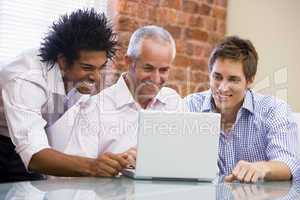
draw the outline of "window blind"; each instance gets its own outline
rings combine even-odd
[[[15,56],[26,49],[38,47],[43,38],[48,31],[53,22],[59,18],[59,16],[73,11],[78,8],[90,8],[92,7],[99,11],[106,13],[107,4],[107,0],[53,0],[55,1],[47,0],[0,0],[0,63],[5,60]]]

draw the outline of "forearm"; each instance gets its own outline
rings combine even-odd
[[[52,149],[44,149],[33,155],[29,164],[28,168],[32,171],[38,172],[44,174],[58,176],[91,176],[94,174],[91,167],[91,163],[93,162],[93,159],[76,156],[69,155],[56,151]]]
[[[268,171],[268,173],[266,173],[265,180],[272,181],[286,181],[291,179],[291,172],[288,166],[284,163],[280,161],[264,161],[266,162],[262,162],[265,168],[266,167]]]

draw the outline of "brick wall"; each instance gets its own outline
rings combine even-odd
[[[183,96],[190,93],[204,90],[208,88],[207,60],[211,50],[215,43],[221,39],[225,34],[225,20],[226,16],[227,0],[108,0],[109,7],[108,12],[113,21],[115,28],[119,35],[119,39],[121,47],[113,67],[115,73],[111,80],[114,82],[120,73],[128,69],[124,62],[124,56],[126,51],[130,36],[134,30],[141,26],[151,24],[159,25],[167,29],[175,39],[177,48],[177,54],[170,73],[169,85],[175,89]]]

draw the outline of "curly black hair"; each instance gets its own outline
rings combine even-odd
[[[82,50],[101,51],[105,51],[108,59],[112,59],[116,53],[117,47],[116,33],[113,31],[112,26],[108,20],[103,13],[98,13],[93,9],[78,9],[73,12],[69,15],[66,14],[60,17],[58,21],[53,23],[53,25],[41,44],[39,57],[40,56],[42,62],[46,62],[52,66],[54,65],[59,55],[63,55],[66,59],[68,65],[72,65],[75,60],[79,59],[79,51]]]

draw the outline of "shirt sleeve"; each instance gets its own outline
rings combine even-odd
[[[7,121],[10,136],[13,142],[16,147],[15,150],[20,156],[26,168],[28,168],[29,163],[33,155],[41,150],[46,148],[50,148],[44,127],[46,126],[46,121],[42,117],[41,110],[47,99],[46,91],[39,85],[33,82],[27,80],[19,79],[15,79],[7,83],[2,89],[2,96],[4,105],[4,109]]]
[[[290,107],[285,103],[278,104],[270,111],[266,120],[268,130],[267,137],[267,144],[266,153],[269,159],[269,160],[273,160],[280,161],[284,163],[288,166],[291,171],[292,176],[294,177],[299,163],[298,160],[298,132],[296,123],[292,117]]]

